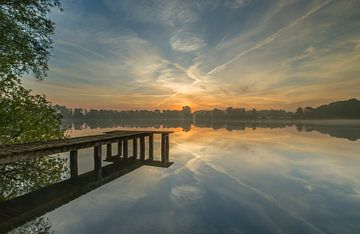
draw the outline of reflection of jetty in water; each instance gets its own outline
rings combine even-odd
[[[198,121],[194,123],[192,121],[176,120],[143,120],[125,121],[107,120],[101,121],[97,120],[91,121],[92,120],[66,121],[66,120],[62,122],[64,128],[79,130],[89,128],[128,128],[182,128],[184,132],[190,131],[192,126],[203,128],[213,128],[214,130],[221,129],[226,129],[229,131],[240,130],[244,130],[248,128],[254,129],[259,128],[267,128],[271,129],[278,128],[295,127],[299,131],[309,132],[314,131],[334,137],[338,138],[342,138],[354,141],[360,139],[360,121],[354,120],[321,120],[291,121],[287,120],[281,121],[250,121],[248,122],[244,121],[240,122],[212,121]]]
[[[17,145],[4,146],[0,147],[0,165],[13,164],[31,159],[35,159],[41,156],[70,151],[70,178],[61,182],[55,183],[23,195],[0,202],[0,232],[8,231],[24,223],[73,200],[78,197],[143,166],[168,167],[172,164],[169,160],[169,135],[172,131],[115,131],[104,134],[92,136],[72,138],[63,140],[57,140],[40,143],[33,143]],[[92,171],[79,175],[78,170],[78,149],[93,147],[94,151],[93,157],[94,163],[94,168]],[[154,160],[154,134],[161,134],[161,161]],[[102,145],[106,145],[106,156],[105,161],[113,163],[102,167]],[[117,144],[117,154],[113,156],[112,147],[113,143]],[[128,146],[131,141],[133,145],[132,155],[129,155]],[[145,152],[146,146],[147,142],[148,153]]]

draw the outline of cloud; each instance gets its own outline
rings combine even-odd
[[[265,46],[272,42],[281,36],[282,36],[285,31],[293,27],[305,19],[312,15],[331,2],[330,0],[327,0],[312,9],[305,14],[300,17],[297,18],[288,24],[284,27],[279,29],[279,30],[262,40],[258,42],[252,47],[248,48],[229,60],[225,63],[218,66],[214,68],[207,73],[207,75],[211,75],[220,71],[226,69],[227,66],[232,63],[251,52],[252,52]]]
[[[65,11],[56,17],[56,28],[54,56],[50,60],[49,77],[40,85],[28,81],[26,85],[38,92],[47,94],[50,100],[65,104],[85,106],[116,108],[171,108],[190,103],[198,108],[237,106],[261,108],[293,108],[295,104],[311,105],[319,102],[323,103],[330,99],[326,93],[332,91],[332,98],[346,98],[359,95],[357,88],[359,82],[358,75],[360,71],[357,65],[360,61],[359,24],[355,17],[359,14],[359,1],[333,1],[329,0],[317,1],[280,0],[266,3],[247,0],[201,0],[197,1],[183,0],[154,0],[124,1],[103,0],[103,5],[86,4],[81,1],[68,3],[64,3]],[[66,87],[71,83],[71,88],[81,90],[76,93]]]
[[[250,1],[248,0],[229,0],[225,2],[225,5],[232,9],[236,9],[246,6],[248,4],[249,4]]]
[[[191,204],[196,202],[203,197],[203,192],[198,188],[193,186],[187,185],[183,185],[181,186],[177,186],[172,188],[171,190],[170,197],[172,201],[182,207],[185,205],[191,205]]]
[[[105,2],[109,8],[117,13],[121,12],[122,14],[126,14],[127,17],[133,20],[148,24],[149,23],[153,23],[174,26],[177,24],[184,24],[194,22],[200,19],[201,16],[207,11],[217,6],[217,0],[197,0],[196,2],[189,0],[175,0],[171,1],[165,0],[140,0],[135,3],[131,0],[124,0],[120,1],[114,0],[105,0]]]
[[[206,46],[206,45],[205,41],[195,36],[194,34],[187,32],[180,31],[175,34],[170,40],[170,45],[173,50],[183,52],[191,52],[196,51]]]

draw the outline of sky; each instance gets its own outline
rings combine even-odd
[[[48,76],[43,82],[27,76],[23,80],[23,84],[35,93],[44,93],[52,103],[74,107],[105,109],[179,109],[185,105],[191,106],[193,110],[234,107],[295,110],[297,106],[315,106],[333,101],[360,97],[360,1],[352,0],[214,0],[62,0],[64,11],[52,11],[51,18],[55,21],[54,50],[50,59]]]

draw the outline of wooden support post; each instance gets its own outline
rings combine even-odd
[[[135,160],[137,157],[137,139],[135,136],[133,139],[133,154]]]
[[[154,134],[150,134],[149,137],[149,160],[153,161],[154,157],[153,154],[154,156]]]
[[[110,159],[112,156],[112,144],[110,143],[108,144],[107,145],[107,150],[106,159]]]
[[[122,154],[122,150],[123,142],[120,140],[118,140],[118,155],[116,156],[120,157]]]
[[[140,160],[144,161],[145,159],[145,138],[144,136],[140,136]]]
[[[128,141],[126,138],[123,142],[123,157],[124,159],[128,159]]]
[[[94,170],[98,177],[101,177],[102,171],[102,147],[101,143],[97,143],[94,147]]]
[[[73,179],[77,177],[78,175],[78,151],[76,150],[71,150],[70,153],[70,178]]]
[[[163,165],[165,165],[166,149],[165,145],[166,143],[166,137],[164,133],[162,134],[161,135],[161,161]]]
[[[166,152],[165,159],[166,163],[169,163],[169,134],[166,134],[166,146],[165,144],[166,150],[165,149]]]

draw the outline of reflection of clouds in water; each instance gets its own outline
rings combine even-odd
[[[96,226],[102,226],[103,230],[112,233],[122,232],[126,233],[151,232],[176,233],[184,231],[207,233],[219,229],[225,233],[247,231],[250,224],[261,225],[265,231],[285,232],[302,228],[310,232],[325,232],[344,233],[354,227],[356,231],[360,227],[350,221],[359,217],[356,212],[359,206],[360,182],[358,151],[360,147],[352,142],[321,136],[311,133],[299,133],[292,129],[284,129],[229,132],[218,130],[193,128],[191,132],[174,133],[171,137],[170,159],[176,163],[169,169],[145,167],[90,193],[59,209],[54,214],[46,215],[51,218],[57,232],[65,232],[74,229],[80,232],[97,231]],[[97,213],[93,216],[86,216],[90,213]],[[220,224],[212,220],[221,220]]]
[[[360,177],[357,166],[359,162],[357,155],[360,147],[353,143],[346,140],[333,138],[321,135],[309,133],[300,133],[291,128],[285,129],[257,129],[256,131],[248,130],[241,132],[226,132],[222,130],[215,131],[195,128],[192,131],[192,138],[187,140],[184,135],[178,140],[177,147],[193,156],[182,169],[188,169],[196,173],[201,164],[198,159],[212,162],[216,166],[222,165],[225,169],[235,171],[234,165],[240,172],[236,172],[247,176],[250,174],[278,174],[290,180],[301,182],[308,191],[309,185],[314,189],[319,186],[324,187],[324,184],[350,184],[353,188],[355,194],[360,188]],[[291,174],[294,167],[303,176]]]
[[[182,207],[188,205],[190,205],[203,197],[203,191],[196,187],[188,185],[181,185],[183,186],[178,186],[171,189],[170,197],[171,201],[178,205]]]
[[[217,166],[212,166],[214,165],[210,163],[206,163],[207,165],[218,172],[219,172],[225,175],[231,179],[237,182],[239,185],[243,186],[252,191],[256,194],[260,196],[267,201],[272,204],[284,211],[289,215],[294,218],[299,220],[313,229],[317,232],[320,233],[324,233],[324,232],[307,220],[302,217],[298,215],[294,212],[286,208],[281,205],[281,202],[276,199],[270,194],[263,191],[257,188],[246,183],[242,180],[228,173],[224,170],[223,169],[219,171],[217,170]]]
[[[250,185],[237,177],[234,176],[226,171],[226,169],[207,160],[205,155],[203,156],[192,152],[184,147],[183,147],[186,152],[193,154],[194,158],[190,159],[186,164],[181,170],[185,168],[195,173],[196,175],[201,176],[200,167],[205,165],[218,172],[235,181],[240,185],[252,191],[261,197],[268,202],[286,212],[290,216],[300,221],[315,231],[315,232],[322,233],[324,232],[304,218],[300,216],[294,212],[282,206],[280,201],[276,199],[270,194],[263,191],[255,187]],[[196,187],[190,187],[193,189]],[[181,144],[176,144],[179,146]],[[185,198],[188,196],[184,196]],[[173,190],[172,193],[173,195]],[[181,194],[183,193],[178,193]]]

